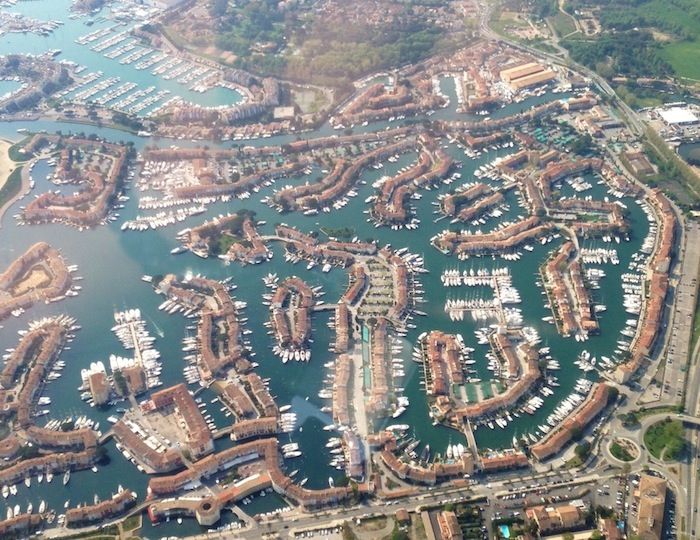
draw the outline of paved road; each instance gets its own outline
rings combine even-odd
[[[600,467],[584,474],[571,471],[528,473],[519,472],[497,476],[469,489],[437,488],[410,499],[396,502],[387,508],[388,502],[374,501],[349,509],[331,510],[309,514],[292,511],[259,526],[235,533],[236,537],[255,539],[270,535],[288,537],[293,530],[328,527],[373,513],[385,513],[400,508],[415,510],[426,504],[441,503],[451,499],[480,495],[492,498],[511,489],[537,490],[539,486],[565,482],[571,485],[600,481],[614,476],[619,471],[613,470],[606,473]],[[700,248],[700,228],[695,224],[691,224],[685,245],[689,247],[682,257],[683,264],[674,275],[678,282],[678,303],[673,320],[672,344],[669,350],[673,368],[669,368],[669,377],[682,365],[683,356],[682,340],[678,337],[688,329],[683,318],[688,319],[688,306],[692,299],[689,280],[696,274],[700,253],[696,253]],[[557,65],[569,67],[571,61],[505,39],[488,28],[492,6],[481,5],[482,10],[479,20],[480,32],[487,38],[503,42]],[[688,530],[696,528],[696,515],[692,510],[698,503],[698,484],[695,473],[698,469],[698,454],[694,451],[688,469],[694,474],[689,474],[691,484],[684,489],[678,489],[678,509],[683,509],[686,516],[690,516]],[[576,66],[576,70],[584,74],[597,84],[627,116],[633,131],[638,134],[642,133],[644,125],[639,116],[625,104],[619,100],[610,86],[598,75],[583,67]],[[608,426],[609,432],[629,438],[641,445],[644,427],[670,415],[663,413],[644,418],[641,429],[630,431],[623,428],[618,419],[613,419]],[[688,373],[690,388],[697,389],[700,384],[700,371],[693,362]],[[688,411],[698,417],[687,419],[700,425],[700,410],[693,391],[694,402],[688,406]],[[618,414],[636,409],[636,394],[632,394],[625,404],[618,409]],[[673,485],[675,481],[664,463],[652,462],[651,467],[662,471]],[[646,462],[647,457],[644,453],[634,464],[635,468]],[[603,450],[605,456],[611,463],[618,464],[607,452]],[[695,445],[700,441],[700,434],[693,432]],[[688,266],[694,266],[695,272],[686,271]],[[697,357],[699,348],[695,350],[693,358]],[[232,533],[222,533],[226,538]],[[631,394],[625,387],[624,392]]]
[[[490,4],[480,4],[481,12],[479,19],[479,30],[482,36],[495,41],[506,43],[514,48],[523,50],[535,56],[562,67],[573,69],[589,78],[606,94],[610,97],[614,105],[620,109],[627,117],[629,121],[629,126],[636,135],[643,134],[644,124],[640,116],[617,96],[615,92],[607,82],[597,74],[584,66],[574,63],[568,56],[568,52],[555,42],[555,46],[565,54],[564,58],[543,51],[508,39],[496,33],[489,27],[489,23],[494,5]]]

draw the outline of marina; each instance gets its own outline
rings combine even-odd
[[[464,381],[457,386],[464,408],[505,396],[528,371],[510,372],[506,344],[496,336],[506,334],[531,349],[543,366],[543,375],[514,402],[469,423],[476,446],[496,451],[538,443],[595,395],[598,381],[614,377],[637,335],[644,304],[642,283],[662,225],[652,204],[624,194],[604,182],[598,170],[587,171],[558,186],[563,197],[573,199],[580,193],[599,201],[611,198],[626,206],[629,232],[582,238],[578,255],[591,285],[592,309],[603,331],[569,338],[562,335],[541,277],[541,266],[564,246],[567,239],[552,230],[498,254],[441,249],[440,240],[450,236],[508,235],[509,227],[524,222],[526,211],[518,189],[507,190],[489,214],[448,225],[435,219],[435,209],[460,176],[438,176],[441,164],[458,164],[458,175],[477,178],[495,192],[504,186],[496,168],[522,148],[503,143],[477,154],[445,136],[409,143],[357,171],[354,182],[335,203],[285,213],[280,226],[279,202],[308,180],[281,172],[221,196],[169,196],[185,186],[159,184],[159,176],[187,180],[189,164],[143,159],[151,138],[71,123],[61,128],[132,143],[140,157],[131,167],[126,190],[118,195],[119,213],[89,230],[54,222],[14,229],[21,200],[2,218],[0,264],[3,270],[38,240],[47,241],[85,278],[69,290],[77,296],[15,310],[0,330],[8,356],[37,321],[67,313],[82,327],[60,353],[33,411],[35,422],[50,433],[88,428],[98,436],[126,423],[158,455],[166,451],[165,434],[151,438],[130,415],[140,409],[115,390],[115,374],[142,371],[145,383],[138,402],[183,383],[197,413],[212,438],[212,452],[220,453],[243,445],[227,436],[241,415],[216,385],[204,352],[237,362],[247,361],[243,387],[256,388],[256,396],[275,396],[254,407],[277,407],[279,447],[285,473],[304,489],[335,489],[352,464],[348,399],[336,390],[347,384],[347,352],[369,367],[380,333],[370,323],[360,325],[354,350],[343,349],[342,303],[350,306],[367,320],[379,313],[393,321],[381,348],[392,402],[365,426],[363,436],[385,429],[394,433],[403,457],[426,465],[463,463],[472,446],[464,432],[440,423],[447,416],[432,408],[436,376],[425,365],[425,338],[436,329],[454,338]],[[88,67],[82,84],[62,97],[129,110],[149,114],[172,93],[190,101],[204,95],[209,103],[240,94],[214,85],[211,71],[131,42],[126,27],[105,20],[86,31],[80,20],[70,20],[54,34],[63,56]],[[21,482],[0,487],[6,514],[17,514],[29,504],[43,514],[111,500],[129,488],[141,503],[150,485],[143,459],[117,441],[102,443],[111,459],[108,464],[64,471],[43,470]],[[181,243],[194,229],[244,210],[254,211],[258,235],[266,251],[256,264],[209,255],[201,246]],[[409,179],[421,188],[411,188],[410,209],[404,221],[388,222],[390,196],[379,198],[376,190]],[[285,504],[265,487],[239,500],[243,511],[276,512]],[[36,192],[56,191],[49,177],[56,166],[39,159],[33,173]],[[43,122],[0,124],[0,135],[17,140],[17,128],[37,130],[52,126]],[[396,317],[381,301],[388,291],[406,299],[407,309]],[[292,135],[245,142],[255,148],[294,143]],[[452,114],[464,97],[444,91],[450,105],[434,115]],[[379,364],[356,373],[369,391]],[[365,275],[371,276],[358,304],[350,295]],[[560,98],[548,92],[525,103],[533,106]],[[181,531],[205,532],[207,528],[185,519]],[[388,119],[365,126],[382,133],[392,127]],[[96,380],[112,388],[96,403]],[[231,151],[231,142],[209,142],[216,150]],[[59,38],[80,27],[75,44]],[[337,238],[353,216],[351,233],[344,240]],[[333,128],[327,125],[309,136],[329,136]],[[110,72],[98,74],[98,66],[109,60]],[[492,116],[512,114],[516,109],[500,109]],[[39,8],[29,3],[19,6],[28,13]],[[27,43],[20,37],[10,45],[18,49]],[[226,519],[219,526],[235,528],[237,524]],[[375,159],[374,147],[362,148]]]
[[[151,294],[144,296],[143,293],[150,284],[142,282],[141,278],[144,274],[151,275],[157,274],[162,267],[158,258],[154,257],[149,261],[149,257],[144,258],[139,255],[139,261],[134,270],[131,277],[124,277],[117,279],[117,283],[121,280],[132,284],[124,291],[133,290],[133,300],[129,301],[127,296],[123,301],[127,301],[134,305],[139,305],[142,313],[147,313],[149,319],[154,319],[167,335],[182,335],[188,320],[186,317],[182,318],[163,317],[164,313],[158,310],[158,305],[162,303],[163,299]],[[475,434],[481,444],[496,446],[511,438],[515,429],[519,433],[530,433],[530,439],[537,436],[537,432],[542,433],[540,426],[546,426],[546,418],[557,411],[560,406],[557,401],[551,401],[543,396],[528,401],[528,406],[520,418],[513,418],[513,423],[508,422],[507,426],[501,427],[494,418],[493,424],[496,429],[478,429]],[[441,446],[440,440],[445,441],[441,444],[446,446],[447,436],[445,430],[433,426],[420,410],[416,403],[420,403],[422,399],[419,390],[420,379],[417,370],[413,367],[414,363],[405,363],[403,367],[406,373],[403,385],[406,389],[406,395],[410,398],[412,406],[406,409],[400,416],[402,421],[409,423],[421,439],[430,440],[433,448]],[[276,392],[281,402],[291,403],[294,410],[302,404],[306,407],[310,407],[309,403],[318,402],[316,411],[320,411],[323,406],[322,398],[316,399],[315,394],[301,389],[308,388],[309,378],[307,374],[300,378],[302,365],[295,362],[287,365],[283,371],[281,380],[271,377],[270,383],[276,388]],[[301,422],[298,416],[294,423],[289,423],[290,427],[294,426],[295,432],[300,426],[305,428],[303,432],[297,432],[294,438],[299,438],[300,447],[308,451],[303,451],[298,457],[294,457],[295,466],[306,472],[303,478],[308,478],[305,486],[314,486],[316,475],[311,470],[306,468],[319,457],[309,449],[314,447],[314,441],[317,436],[313,433],[327,433],[321,429],[323,424],[318,426],[316,430],[312,429],[313,424],[308,424],[309,420]],[[429,255],[426,259],[425,264],[427,269],[432,271],[421,278],[426,297],[440,295],[444,298],[446,294],[454,294],[453,287],[445,288],[442,278],[447,270],[440,256]],[[80,236],[89,242],[84,251],[69,248],[73,255],[71,259],[76,261],[83,269],[86,265],[79,262],[90,252],[90,246],[93,242],[104,243],[115,245],[116,239],[128,239],[128,237],[122,237],[117,223],[116,230],[112,232],[108,229],[99,229],[93,232],[98,238],[91,241],[89,236]],[[518,260],[519,271],[512,276],[513,286],[527,288],[527,284],[533,279],[527,276],[534,276],[536,272],[536,263],[535,259],[545,253],[549,246],[536,245],[530,255],[533,259],[529,272],[526,258]],[[252,294],[248,301],[254,301],[255,295],[262,296],[268,288],[257,278],[253,279],[257,272],[251,267],[236,268],[236,273],[238,277],[234,277],[233,283],[245,280],[247,274]],[[316,329],[314,342],[320,345],[319,350],[313,353],[314,363],[318,360],[319,365],[328,361],[330,356],[328,352],[324,352],[324,348],[321,344],[328,339],[323,337],[325,327],[321,321],[317,321],[314,325]],[[71,361],[72,355],[81,354],[89,339],[83,336],[91,331],[87,328],[83,328],[80,340],[73,341],[73,351],[66,351],[66,367],[63,371],[63,380],[69,375],[65,370],[70,370],[69,366],[74,365]],[[317,267],[307,271],[297,266],[294,272],[308,273],[312,283],[324,283],[324,289],[327,295],[338,294],[333,292],[332,282],[323,279],[324,274]],[[540,339],[546,340],[551,349],[551,353],[554,358],[560,357],[557,353],[560,347],[557,337],[548,330],[549,326],[545,325],[540,329]],[[72,407],[80,407],[79,402],[75,401],[70,406],[71,398],[64,399],[51,405],[51,417],[64,414]],[[543,309],[538,309],[539,303],[535,305],[531,304],[521,306],[523,311],[528,320],[539,320],[548,313]],[[267,363],[262,356],[266,352],[256,347],[257,359],[261,364],[260,369],[264,376],[268,369],[268,376],[272,376],[274,363]],[[560,387],[552,387],[551,390],[559,397],[563,390],[565,398],[568,394],[567,388],[571,388],[566,373],[561,373],[559,380]],[[621,275],[623,270],[622,265],[615,267],[609,264],[605,266],[606,278],[601,280],[601,287],[608,283],[614,282],[614,273],[618,267]],[[471,357],[478,360],[474,367],[477,371],[473,379],[488,378],[487,372],[482,369],[486,366],[480,362],[478,353],[473,353]],[[222,279],[230,274],[226,266],[215,265],[213,269],[207,266],[208,274],[218,275]],[[113,407],[111,413],[99,413],[95,410],[90,411],[90,416],[104,424],[109,425],[108,418],[115,413]],[[102,317],[98,316],[103,322],[97,325],[109,330],[115,323],[112,313],[107,312]],[[623,291],[613,289],[605,292],[607,304],[611,304],[616,301],[616,297],[621,300]],[[635,251],[630,241],[629,250],[625,250],[629,244],[618,244],[618,249],[627,260],[634,262],[631,256]],[[252,311],[249,315],[251,320],[247,323],[253,327],[264,328],[264,319]],[[166,384],[174,382],[178,379],[178,374],[168,370],[164,370],[162,377]],[[474,279],[485,268],[490,268],[485,261],[474,263]],[[610,343],[610,337],[604,334],[587,342],[586,348],[590,350],[594,342],[606,341]],[[161,352],[167,354],[188,354],[176,352],[181,346],[169,347],[166,342]],[[278,276],[286,276],[288,271],[284,264],[278,264],[274,269],[274,273]],[[192,259],[179,263],[174,259],[168,263],[171,268],[173,264],[188,267],[198,259]],[[446,328],[459,323],[451,320],[445,313],[442,323]],[[619,324],[620,331],[626,327],[626,317],[618,322],[613,318],[610,324]],[[77,301],[86,305],[83,309],[90,309],[90,303],[83,300],[88,295],[84,293]],[[477,343],[468,338],[469,346],[477,350],[484,346]],[[17,323],[8,321],[4,324],[10,331],[13,327],[18,328]],[[422,330],[418,324],[416,330],[408,330],[412,335],[417,336]],[[468,270],[469,266],[463,266],[459,274],[463,276],[466,268],[468,276],[472,273]],[[172,250],[172,243],[168,242],[162,244],[167,251]],[[640,212],[638,216],[640,227],[644,222],[644,214]],[[258,209],[264,217],[267,208],[262,204]],[[317,385],[323,376],[323,370],[315,370],[318,374]],[[90,280],[88,274],[83,286],[90,289]],[[273,222],[274,216],[270,214],[268,208],[268,222]],[[285,261],[279,254],[274,260]],[[116,259],[111,263],[108,258],[106,264],[117,264]],[[100,475],[109,468],[99,470],[97,474]],[[143,476],[136,472],[136,478],[141,478],[143,483]],[[300,216],[301,224],[308,218]],[[47,495],[41,494],[47,501],[51,500]],[[605,351],[605,344],[601,343],[601,350]],[[77,237],[80,233],[76,230],[73,234]],[[276,277],[270,277],[269,282],[273,282]],[[143,492],[143,486],[135,490]],[[197,264],[204,265],[207,261],[202,261]],[[120,250],[115,250],[114,253],[124,253]],[[134,280],[143,285],[134,285]],[[334,470],[334,466],[329,464],[329,469]],[[466,320],[460,324],[471,324]],[[61,234],[71,233],[67,231],[61,231]],[[108,358],[111,351],[103,357]],[[74,485],[72,481],[66,487]],[[303,416],[308,419],[308,412]],[[79,500],[76,495],[72,500]],[[466,336],[468,332],[460,331]],[[320,487],[323,482],[315,484]],[[134,204],[131,200],[126,204]],[[130,462],[126,461],[126,465],[130,466]],[[323,414],[321,411],[313,414]],[[321,447],[326,447],[324,441]],[[254,283],[261,283],[256,287]],[[327,478],[327,474],[320,478]],[[143,234],[152,234],[145,231]],[[501,421],[508,420],[504,417]],[[128,473],[125,477],[131,477]],[[121,483],[125,483],[123,477]],[[602,315],[608,317],[607,313]],[[76,400],[78,395],[74,394]],[[639,208],[637,205],[632,208]],[[612,343],[616,343],[613,338]],[[206,267],[202,266],[202,270]],[[472,384],[480,384],[476,382]],[[50,393],[48,397],[52,397]]]
[[[315,430],[308,414],[325,416],[320,410],[324,407],[323,398],[316,398],[316,392],[308,392],[309,383],[319,385],[323,376],[323,370],[314,370],[316,383],[305,372],[302,376],[303,364],[294,362],[287,364],[280,375],[274,376],[274,363],[265,362],[265,350],[255,347],[262,376],[271,377],[270,384],[275,388],[275,392],[282,403],[291,403],[294,410],[301,405],[308,410],[303,416],[307,420],[301,421],[299,415],[294,423],[289,424],[294,430],[302,452],[298,457],[294,457],[295,467],[304,470],[302,478],[308,478],[305,487],[321,487],[328,475],[319,477],[309,467],[318,468],[314,464],[319,462],[328,463],[329,472],[336,470],[331,459],[323,459],[313,448],[318,447],[324,448],[328,439],[321,439],[322,445],[315,444],[319,434],[325,434],[321,427],[327,423],[320,422]],[[111,254],[102,264],[122,266],[124,260],[133,260],[134,269],[130,276],[122,275],[116,278],[115,285],[123,281],[126,294],[120,301],[139,306],[143,314],[156,321],[157,325],[164,330],[166,335],[184,335],[188,318],[169,317],[157,309],[164,300],[151,293],[144,295],[150,285],[140,279],[145,274],[151,276],[162,272],[163,267],[158,257],[138,255],[137,260],[116,246],[125,240],[127,249],[134,249],[140,240],[131,240],[120,231],[121,226],[117,222],[114,229],[106,228],[95,230],[93,239],[89,236],[80,236],[84,250],[73,247],[66,248],[72,254],[71,261],[75,261],[84,269],[86,264],[81,262],[90,252],[91,244],[112,246]],[[552,401],[542,396],[529,402],[528,412],[502,428],[494,423],[495,429],[479,429],[474,433],[480,444],[496,447],[511,439],[515,431],[519,433],[530,433],[533,437],[537,437],[536,432],[542,432],[538,426],[546,426],[546,418],[555,412],[559,405],[556,400]],[[405,393],[412,405],[400,414],[401,421],[409,423],[421,439],[428,440],[433,448],[444,447],[447,443],[449,430],[431,425],[430,421],[418,405],[422,401],[419,372],[414,362],[407,362],[403,364]],[[83,329],[79,340],[74,341],[72,350],[64,352],[66,367],[63,371],[63,380],[67,380],[76,363],[70,360],[75,355],[83,354],[89,342],[98,343],[103,339],[96,336],[91,341],[90,334],[102,328],[108,330],[115,324],[112,312],[106,312],[100,316],[98,311],[97,320],[92,316],[93,324]],[[441,297],[445,300],[448,294],[454,295],[453,287],[446,288],[440,278],[446,270],[445,264],[439,254],[426,251],[425,267],[431,271],[421,277],[425,296],[430,298]],[[518,272],[512,276],[513,286],[519,289],[527,288],[536,272],[536,260],[547,252],[549,247],[537,244],[529,254],[518,262]],[[249,302],[254,302],[269,290],[260,279],[253,267],[236,268],[233,283],[239,283],[245,279],[250,284],[247,291]],[[222,279],[231,275],[229,266],[215,264],[213,268],[207,261],[191,257],[187,260],[173,259],[167,263],[169,268],[178,267],[187,268],[199,260],[196,264],[201,265],[199,270]],[[324,324],[319,319],[315,324],[314,340],[312,357],[314,365],[321,365],[332,358],[323,345],[324,341],[330,341]],[[338,293],[338,284],[324,278],[328,274],[322,273],[320,268],[313,268],[308,271],[296,265],[294,272],[308,275],[312,283],[323,284],[327,298]],[[64,416],[73,408],[81,408],[79,397],[75,392],[73,399],[69,396],[51,405],[51,418]],[[540,330],[540,338],[548,343],[554,358],[560,357],[558,352],[569,346],[561,343],[545,324]],[[86,301],[89,295],[95,293],[94,285],[90,285],[90,275],[85,275],[83,294],[75,300],[84,306],[78,306],[76,317],[81,321],[81,310],[91,310],[91,303]],[[539,302],[520,305],[525,318],[530,321],[539,320],[548,313]],[[135,474],[134,480],[141,479],[135,484],[136,491],[143,492],[145,478],[126,460],[127,468],[121,482],[128,485],[124,478],[130,478]],[[566,397],[571,384],[566,373],[560,372],[559,381],[560,387],[551,387],[557,396]],[[590,350],[594,342],[605,354],[607,347],[605,342],[615,344],[609,335],[604,334],[586,342],[586,348]],[[622,273],[622,264],[615,267],[609,264],[605,266],[606,278],[601,280],[601,287],[614,282],[617,269]],[[473,353],[471,357],[478,361],[473,367],[477,372],[472,379],[488,379],[488,372],[479,359],[479,353]],[[279,251],[273,261],[283,261],[279,263],[272,263],[276,276],[287,276],[289,271]],[[632,261],[631,256],[635,252],[634,243],[616,245],[623,260]],[[177,343],[169,345],[166,341],[160,349],[162,354],[175,355],[185,355],[189,352],[180,352],[181,345]],[[95,410],[90,410],[90,417],[104,425],[109,425],[108,418],[114,415],[114,407],[110,412],[102,413]],[[250,320],[247,324],[252,328],[264,328],[265,319],[254,311],[248,314]],[[606,303],[609,305],[622,299],[622,289],[605,290]],[[263,204],[259,205],[253,204],[254,208],[271,224],[275,219],[274,214]],[[164,384],[172,384],[183,376],[166,369],[161,376]],[[446,312],[442,317],[440,324],[447,328],[461,323],[451,320]],[[165,242],[154,239],[156,245],[162,245],[162,249],[169,251],[173,249],[174,240]],[[485,261],[475,263],[472,267],[476,278],[480,268],[490,268]],[[613,317],[609,324],[614,325],[619,324],[619,331],[624,329],[626,317],[618,322]],[[19,329],[18,322],[5,321],[6,330]],[[309,217],[300,215],[299,217],[289,216],[289,220],[299,220],[300,225],[304,225]],[[416,336],[423,331],[417,318],[417,329],[409,329],[410,335]],[[51,508],[54,499],[40,491],[37,497],[43,497]],[[638,223],[637,230],[642,227],[645,220],[644,214],[640,211],[637,215]],[[484,346],[472,341],[468,338],[468,345],[478,351]],[[60,234],[78,237],[80,233],[62,230]],[[114,354],[114,348],[110,346],[111,351],[105,351],[103,358],[108,359],[110,354]],[[380,229],[372,229],[374,234],[384,235],[384,231]],[[463,276],[465,268],[469,276],[469,266],[463,266],[459,274]],[[112,466],[98,470],[98,476],[109,470]],[[330,224],[335,220],[333,214],[328,214]],[[77,485],[79,490],[80,484],[74,484],[72,480],[65,488]],[[71,497],[74,501],[80,499],[78,494]],[[126,205],[134,205],[135,201],[126,201]],[[222,413],[219,419],[216,423],[220,422],[225,418]],[[441,316],[432,314],[433,321]],[[461,329],[459,330],[466,337],[468,333]],[[401,240],[393,239],[391,243],[395,244]],[[472,324],[465,319],[461,324]],[[298,427],[304,427],[303,432],[298,432]],[[532,258],[532,263],[528,266],[528,258]],[[278,247],[273,246],[272,250],[277,251]],[[154,234],[146,231],[141,234]],[[606,311],[603,316],[610,317]],[[51,391],[47,397],[53,397]],[[63,505],[54,503],[54,507]],[[135,473],[127,473],[130,469]],[[401,235],[400,231],[393,233]],[[41,307],[41,312],[47,308]],[[633,209],[640,207],[633,205]],[[311,403],[318,404],[312,407]],[[10,217],[6,216],[4,222]],[[135,285],[134,280],[140,285]],[[95,325],[95,330],[90,329]]]

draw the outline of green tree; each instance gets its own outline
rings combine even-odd
[[[587,441],[585,441],[581,444],[577,445],[575,449],[575,453],[581,461],[585,461],[590,454],[591,448],[591,444]]]
[[[391,537],[390,535],[391,540],[409,540],[410,538],[407,532],[403,529],[399,528],[395,528],[392,532]]]
[[[228,0],[213,0],[209,8],[209,12],[212,17],[222,17],[226,14],[228,6]]]

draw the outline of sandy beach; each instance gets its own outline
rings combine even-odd
[[[0,189],[3,187],[12,171],[16,168],[17,164],[9,158],[8,152],[13,143],[0,139]]]
[[[21,164],[16,163],[11,160],[8,153],[9,149],[14,143],[0,139],[0,189],[4,186],[11,173]],[[16,202],[29,187],[29,176],[26,172],[22,176],[22,187],[17,195],[0,207],[0,221],[1,221],[5,213],[14,202]]]

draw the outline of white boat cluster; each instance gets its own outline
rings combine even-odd
[[[584,373],[596,370],[597,359],[590,354],[587,350],[583,350],[573,364],[580,368]]]
[[[538,345],[541,341],[540,335],[536,328],[527,326],[526,326],[521,329],[524,338],[530,345],[534,346]]]
[[[176,210],[167,212],[163,211],[151,216],[138,216],[134,219],[125,221],[121,227],[122,231],[128,230],[141,231],[145,231],[151,229],[156,229],[184,221],[188,217],[204,213],[207,209],[198,205],[185,208],[177,208]]]
[[[644,288],[642,282],[642,276],[638,274],[631,274],[627,279],[622,281],[623,297],[623,306],[628,314],[639,315],[641,311],[643,303]]]
[[[449,96],[442,92],[440,81],[440,77],[436,76],[432,78],[432,92],[436,95],[440,97],[444,100],[442,107],[445,108],[449,106],[450,102]],[[461,86],[460,82],[457,82],[456,86]]]
[[[588,267],[586,270],[586,278],[591,289],[600,289],[600,280],[606,276],[605,271],[599,268],[592,267]]]
[[[614,265],[618,265],[620,261],[619,262],[618,254],[616,249],[600,248],[581,248],[580,253],[582,261],[588,264],[605,264],[610,263]]]
[[[199,353],[191,353],[198,350],[198,344],[196,336],[186,336],[183,339],[183,352],[190,352],[184,358],[186,365],[183,369],[183,375],[187,384],[198,384],[201,379],[199,371],[197,366],[199,358]]]
[[[199,396],[194,400],[200,410],[200,412],[208,427],[212,432],[216,432],[218,428],[215,423],[211,415],[207,410],[207,405]],[[226,417],[230,417],[233,413],[225,406],[220,407],[220,411],[223,412]],[[209,402],[213,404],[220,402],[219,398],[215,397]]]
[[[285,412],[280,414],[280,423],[282,427],[282,431],[286,433],[290,433],[294,431],[296,427],[297,419],[297,414],[293,412]],[[301,452],[297,455],[291,456],[284,456],[287,457],[297,457],[301,455]]]
[[[94,51],[102,54],[106,59],[119,59],[120,65],[130,65],[136,62],[135,69],[142,70],[153,68],[150,74],[161,76],[166,80],[175,80],[182,85],[189,85],[189,89],[194,92],[203,93],[215,86],[221,86],[236,91],[242,95],[239,88],[232,84],[225,81],[219,81],[218,73],[210,67],[199,66],[181,57],[174,57],[167,53],[157,52],[153,48],[140,46],[138,41],[132,39],[125,43],[129,36],[125,30],[109,36],[118,26],[102,29],[76,39],[76,43],[84,45],[105,38],[90,48]],[[131,107],[128,112],[138,114],[146,108],[162,100],[170,91],[164,90],[150,96],[136,105]],[[110,108],[125,111],[127,106],[151,93],[153,89],[146,92],[138,90]],[[115,98],[113,96],[108,99],[99,98],[103,105]],[[135,86],[122,92],[123,94],[133,90]],[[105,88],[96,91],[90,90],[92,95]],[[86,81],[82,84],[88,84],[93,81]]]
[[[479,269],[475,271],[472,267],[469,271],[465,270],[461,271],[458,268],[454,269],[445,269],[442,273],[440,279],[445,287],[466,285],[467,286],[488,286],[494,288],[496,287],[496,279],[500,277],[510,277],[510,272],[508,268],[497,268],[492,270],[486,269]]]
[[[112,372],[119,371],[134,365],[139,365],[145,370],[147,377],[147,386],[152,389],[162,385],[160,378],[162,367],[160,360],[160,352],[153,348],[154,343],[156,338],[151,336],[147,330],[145,321],[141,317],[140,309],[136,308],[114,313],[115,325],[112,330],[120,341],[125,349],[135,351],[135,358],[124,358],[120,356],[110,355],[110,368]]]
[[[271,349],[273,353],[281,358],[283,363],[285,364],[288,362],[293,360],[297,362],[303,361],[304,362],[309,362],[311,357],[311,353],[310,349],[293,349],[283,348],[276,345]]]
[[[579,177],[568,177],[564,180],[578,193],[584,192],[589,190],[593,187],[591,183],[587,181],[582,177],[578,176]]]
[[[457,444],[448,445],[445,452],[445,455],[448,460],[452,460],[452,459],[456,460],[461,458],[465,454],[466,450],[465,446],[461,443]]]
[[[167,299],[159,305],[158,309],[164,311],[168,314],[171,315],[178,312],[182,312],[184,316],[190,318],[194,318],[199,315],[200,311],[192,308],[186,308],[176,301],[172,299]],[[189,348],[182,348],[184,352],[196,350],[196,345]]]
[[[559,425],[579,406],[585,401],[585,396],[590,392],[593,382],[586,379],[579,379],[576,384],[573,392],[558,404],[554,410],[547,418],[545,424],[538,425],[535,429],[522,438],[529,444],[527,439],[533,443],[546,434],[553,428]],[[538,396],[533,396],[527,403],[523,410],[531,414],[541,407],[543,400]],[[541,389],[541,393],[546,396],[554,395],[552,390],[545,386]]]

